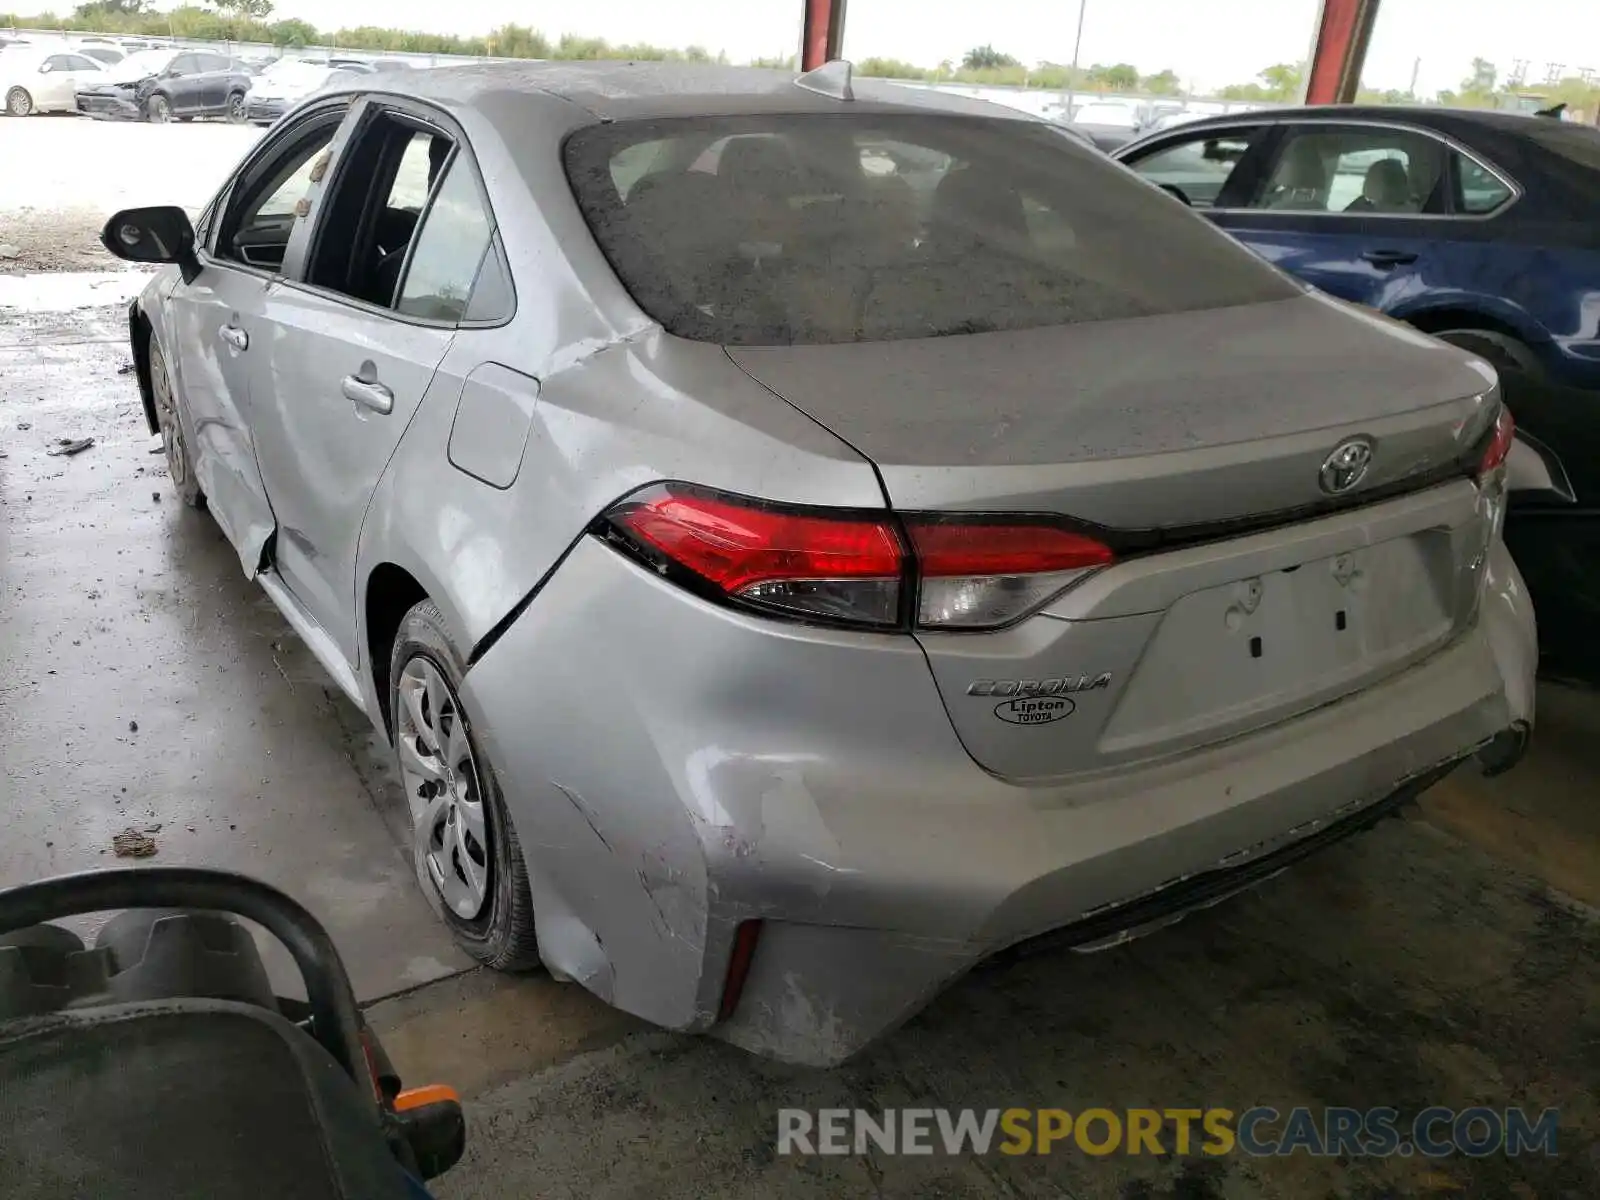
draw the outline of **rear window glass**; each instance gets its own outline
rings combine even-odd
[[[621,280],[644,310],[678,336],[735,345],[802,344],[901,339],[1077,323],[1255,303],[1297,295],[1296,287],[1162,192],[1038,123],[948,116],[862,114],[660,119],[592,126],[571,136],[564,151],[567,173],[590,228]]]

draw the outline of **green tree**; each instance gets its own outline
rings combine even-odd
[[[1010,55],[998,51],[988,44],[967,51],[962,60],[963,68],[971,71],[998,68],[1013,68],[1021,65],[1017,59]]]
[[[211,0],[220,11],[235,17],[248,19],[254,21],[262,21],[272,13],[274,6],[272,0]]]
[[[889,79],[918,80],[929,78],[930,73],[924,69],[904,61],[890,58],[871,57],[861,61],[856,67],[857,72],[864,77],[872,77]]]
[[[1121,63],[1112,65],[1095,64],[1088,73],[1089,81],[1094,85],[1104,90],[1123,91],[1133,91],[1138,89],[1140,81],[1139,73],[1132,64]]]
[[[129,17],[141,15],[148,11],[147,0],[93,0],[78,6],[74,11],[74,19],[81,21],[93,20],[98,17]]]
[[[275,46],[297,49],[315,45],[319,42],[319,34],[316,28],[307,22],[296,19],[285,19],[274,23],[268,27],[268,36]]]
[[[1267,94],[1267,98],[1276,100],[1287,101],[1298,98],[1303,82],[1303,67],[1298,64],[1277,64],[1264,69],[1258,76]]]
[[[1462,93],[1470,95],[1488,96],[1495,91],[1498,77],[1498,71],[1496,65],[1489,61],[1480,57],[1475,57],[1471,63],[1471,73],[1467,79],[1462,82],[1460,89]]]
[[[1146,76],[1141,82],[1141,86],[1144,91],[1157,95],[1177,95],[1182,91],[1181,82],[1176,72],[1169,68],[1152,75]]]

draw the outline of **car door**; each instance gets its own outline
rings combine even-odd
[[[55,54],[45,58],[39,63],[34,84],[28,89],[33,93],[35,107],[42,111],[75,107],[76,77],[72,68],[72,61],[79,56],[67,54]]]
[[[1428,132],[1394,125],[1317,122],[1283,123],[1250,195],[1234,197],[1210,213],[1216,223],[1270,261],[1332,295],[1384,311],[1404,307],[1426,289],[1438,266],[1436,248],[1448,190],[1449,147]]]
[[[221,55],[203,52],[197,54],[197,71],[193,83],[197,96],[197,110],[207,116],[225,112],[229,86],[235,76],[231,60]]]
[[[195,115],[198,111],[200,98],[197,80],[199,56],[194,53],[183,53],[175,56],[162,75],[158,84],[159,89],[168,96],[174,115]]]
[[[273,562],[285,588],[352,664],[357,662],[355,563],[359,537],[370,496],[453,340],[493,229],[476,168],[457,130],[429,109],[388,101],[369,105],[335,171],[312,196],[315,223],[295,230],[282,285],[272,290],[266,315],[273,332],[256,365],[258,457],[278,523]]]
[[[275,523],[258,465],[254,433],[253,366],[272,339],[266,323],[267,295],[279,271],[295,217],[319,161],[336,151],[335,140],[349,105],[336,103],[309,112],[269,139],[243,164],[215,203],[207,239],[197,250],[200,270],[193,280],[177,285],[166,305],[169,333],[163,348],[177,378],[195,449],[196,474],[215,518],[237,550],[246,575],[254,576]],[[277,255],[268,249],[276,229]]]

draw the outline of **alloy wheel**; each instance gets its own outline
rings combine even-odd
[[[6,95],[6,111],[11,115],[17,117],[27,117],[33,112],[33,101],[30,93],[21,87],[15,87]]]
[[[169,472],[175,486],[181,491],[189,481],[189,459],[181,422],[177,413],[170,382],[164,362],[156,361],[151,364],[151,387],[159,431],[162,436]]]
[[[236,93],[230,96],[228,104],[227,119],[230,123],[239,124],[245,123],[247,119],[247,107],[245,95]]]
[[[148,105],[148,115],[151,123],[170,123],[172,119],[171,105],[165,97],[157,95],[150,98]]]
[[[412,820],[415,853],[445,906],[462,920],[475,920],[483,910],[491,887],[491,868],[483,789],[458,698],[434,661],[420,654],[406,662],[398,682],[397,742],[402,776]]]

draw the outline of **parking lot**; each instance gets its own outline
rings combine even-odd
[[[257,589],[209,517],[178,506],[150,440],[129,371],[124,304],[143,278],[114,264],[93,242],[103,216],[126,204],[173,202],[196,209],[257,132],[218,125],[147,126],[36,118],[0,123],[0,181],[0,242],[19,248],[0,268],[0,740],[6,784],[0,886],[113,863],[112,836],[132,826],[156,839],[159,862],[222,865],[258,874],[295,894],[327,923],[350,962],[358,991],[403,1073],[455,1082],[469,1101],[469,1155],[437,1188],[443,1196],[1037,1196],[1179,1198],[1458,1195],[1572,1200],[1600,1195],[1600,803],[1600,697],[1561,685],[1541,688],[1539,728],[1528,760],[1494,781],[1459,771],[1398,817],[1234,899],[1138,941],[1093,955],[1045,954],[986,965],[865,1056],[832,1073],[775,1066],[713,1041],[653,1031],[544,976],[508,980],[471,969],[432,916],[414,882],[390,756]],[[1290,1107],[1295,1105],[1559,1107],[1560,1156],[1517,1159],[1158,1157],[778,1158],[772,1151],[779,1108],[1032,1107]],[[72,458],[47,455],[60,438],[95,440]]]

